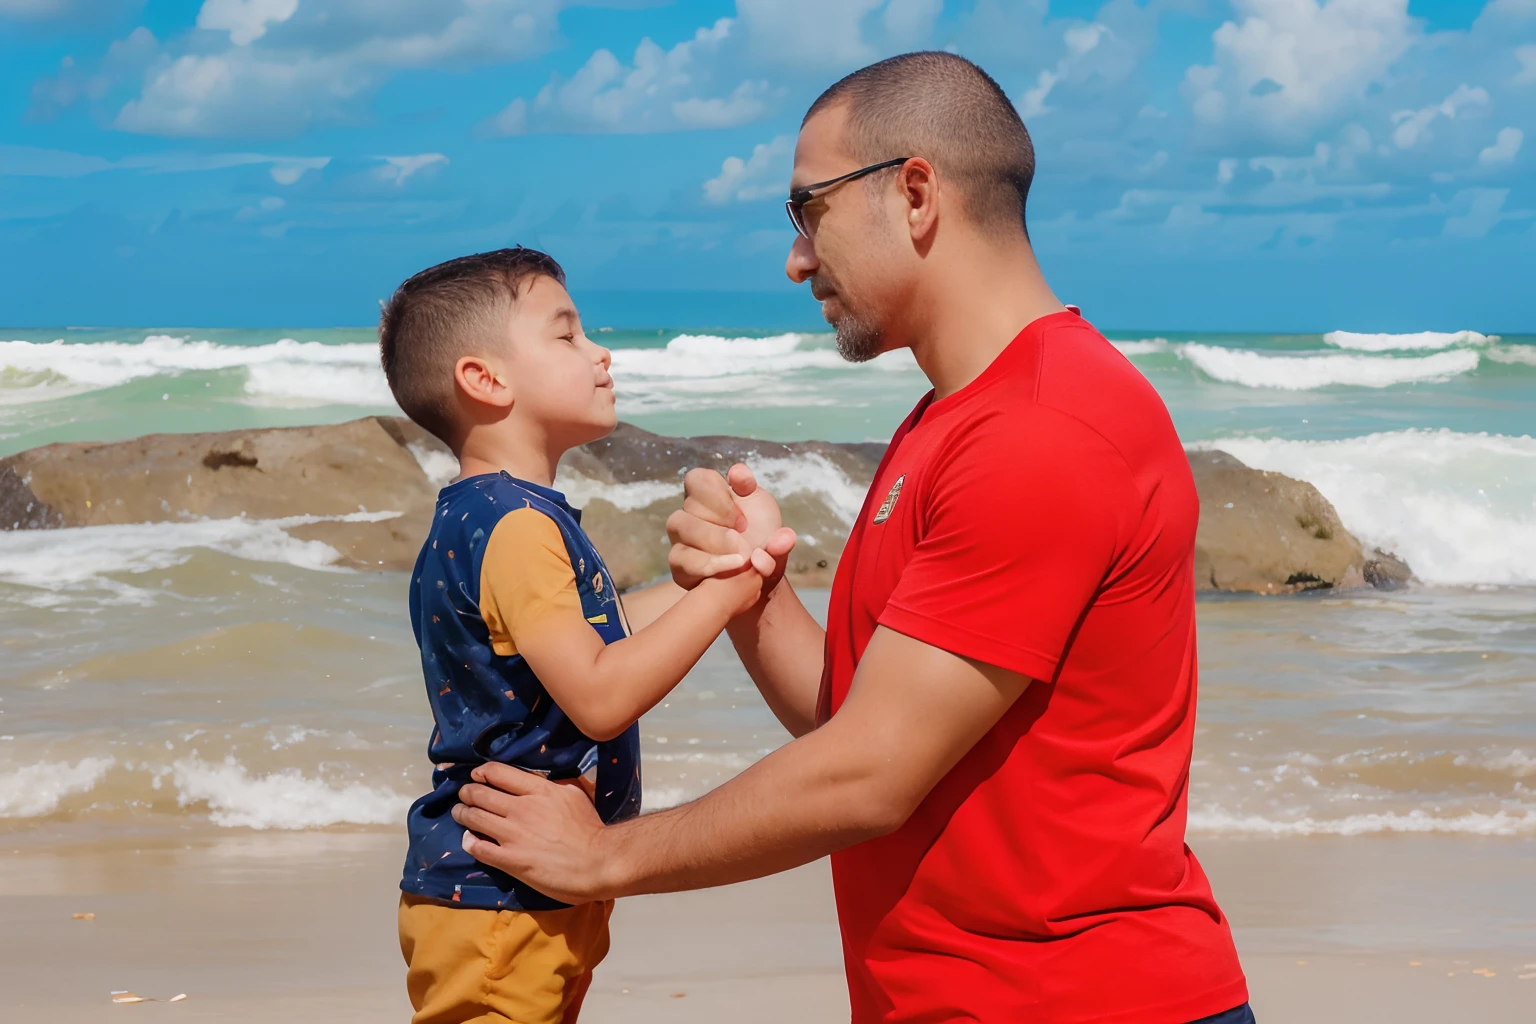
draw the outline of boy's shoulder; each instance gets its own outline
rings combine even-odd
[[[521,485],[507,474],[487,474],[461,480],[442,489],[438,496],[433,530],[438,533],[441,529],[482,528],[488,530],[509,513],[522,509],[531,508],[551,518],[555,518],[553,502]]]
[[[432,561],[445,545],[461,555],[467,551],[471,557],[463,570],[477,573],[493,533],[504,523],[518,524],[513,533],[541,538],[565,547],[570,561],[584,572],[587,560],[595,560],[595,550],[580,524],[579,513],[504,473],[478,476],[458,481],[443,488],[439,495],[431,528],[422,550],[422,562]]]

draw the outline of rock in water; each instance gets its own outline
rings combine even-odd
[[[434,506],[436,489],[410,450],[429,436],[409,422],[385,417],[370,417],[338,425],[189,434],[150,435],[122,443],[54,443],[0,460],[0,495],[10,527],[17,519],[11,506],[39,501],[48,525],[73,527],[247,516],[266,519],[304,518],[287,529],[299,539],[324,541],[340,552],[343,565],[407,570],[414,562]],[[388,519],[366,521],[367,513],[397,513]]]
[[[338,425],[152,436],[124,442],[53,444],[0,459],[0,529],[33,529],[234,517],[295,520],[284,528],[300,539],[322,541],[337,550],[342,566],[409,570],[426,533],[438,488],[457,472],[457,463],[441,443],[405,418],[369,417]],[[567,453],[556,482],[584,512],[583,520],[621,589],[629,589],[665,574],[667,565],[666,519],[680,504],[683,474],[699,465],[723,471],[734,461],[747,461],[780,503],[786,521],[802,538],[790,559],[789,576],[800,585],[829,585],[847,534],[885,448],[882,444],[782,443],[727,437],[670,438],[622,424],[610,437]],[[1309,484],[1249,468],[1223,452],[1200,452],[1189,455],[1202,505],[1195,554],[1199,588],[1272,594],[1336,587],[1404,585],[1412,574],[1402,561],[1378,551],[1367,555],[1339,521],[1333,507]]]
[[[1332,505],[1310,484],[1275,473],[1252,469],[1227,453],[1214,450],[1188,453],[1202,509],[1194,556],[1197,589],[1262,593],[1285,593],[1323,589],[1400,585],[1412,576],[1405,563],[1380,551],[1368,558],[1358,540],[1345,529]]]

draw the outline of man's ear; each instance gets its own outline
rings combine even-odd
[[[482,356],[469,355],[458,358],[454,368],[454,378],[456,386],[466,397],[478,403],[495,408],[510,408],[514,398],[512,389],[507,382],[504,368],[496,361]]]
[[[914,240],[923,243],[931,244],[931,239],[939,218],[939,182],[933,167],[925,158],[912,158],[898,170],[898,186],[906,205],[907,226]]]

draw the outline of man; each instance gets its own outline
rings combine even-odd
[[[786,263],[790,278],[809,283],[849,360],[907,346],[935,387],[896,433],[838,566],[825,635],[784,581],[729,629],[745,665],[795,740],[697,802],[605,829],[580,793],[494,764],[479,767],[455,816],[486,839],[469,841],[471,854],[567,902],[729,884],[831,855],[854,1021],[1251,1022],[1230,929],[1184,839],[1196,676],[1192,550],[1199,506],[1186,460],[1163,404],[1139,372],[1047,287],[1028,242],[1023,213],[1034,162],[1029,136],[1000,88],[978,68],[951,54],[919,53],[884,61],[839,81],[810,108],[798,139],[789,208],[799,234]],[[674,577],[686,587],[759,547],[781,560],[791,543],[772,500],[737,466],[728,485],[716,474],[694,471],[683,510],[672,518]]]

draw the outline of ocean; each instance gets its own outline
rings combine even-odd
[[[1217,596],[1200,601],[1201,695],[1191,799],[1190,834],[1261,839],[1410,832],[1536,837],[1536,336],[1457,333],[1279,335],[1108,332],[1165,398],[1187,446],[1224,449],[1251,465],[1312,481],[1362,540],[1406,558],[1421,581],[1404,591],[1319,593],[1285,598]],[[340,570],[332,548],[288,536],[280,522],[239,519],[0,534],[0,826],[13,848],[88,841],[101,834],[176,837],[256,830],[399,830],[408,803],[427,788],[428,709],[405,613],[405,576]],[[0,331],[0,456],[52,441],[121,439],[148,433],[333,422],[393,410],[369,329],[284,331],[60,328]],[[927,385],[905,352],[856,367],[841,362],[825,334],[593,331],[612,351],[622,418],[658,433],[858,441],[887,439]],[[664,807],[703,794],[785,740],[728,650],[722,643],[644,724],[647,805]],[[820,490],[851,518],[863,495],[825,464],[777,467],[776,487]]]

